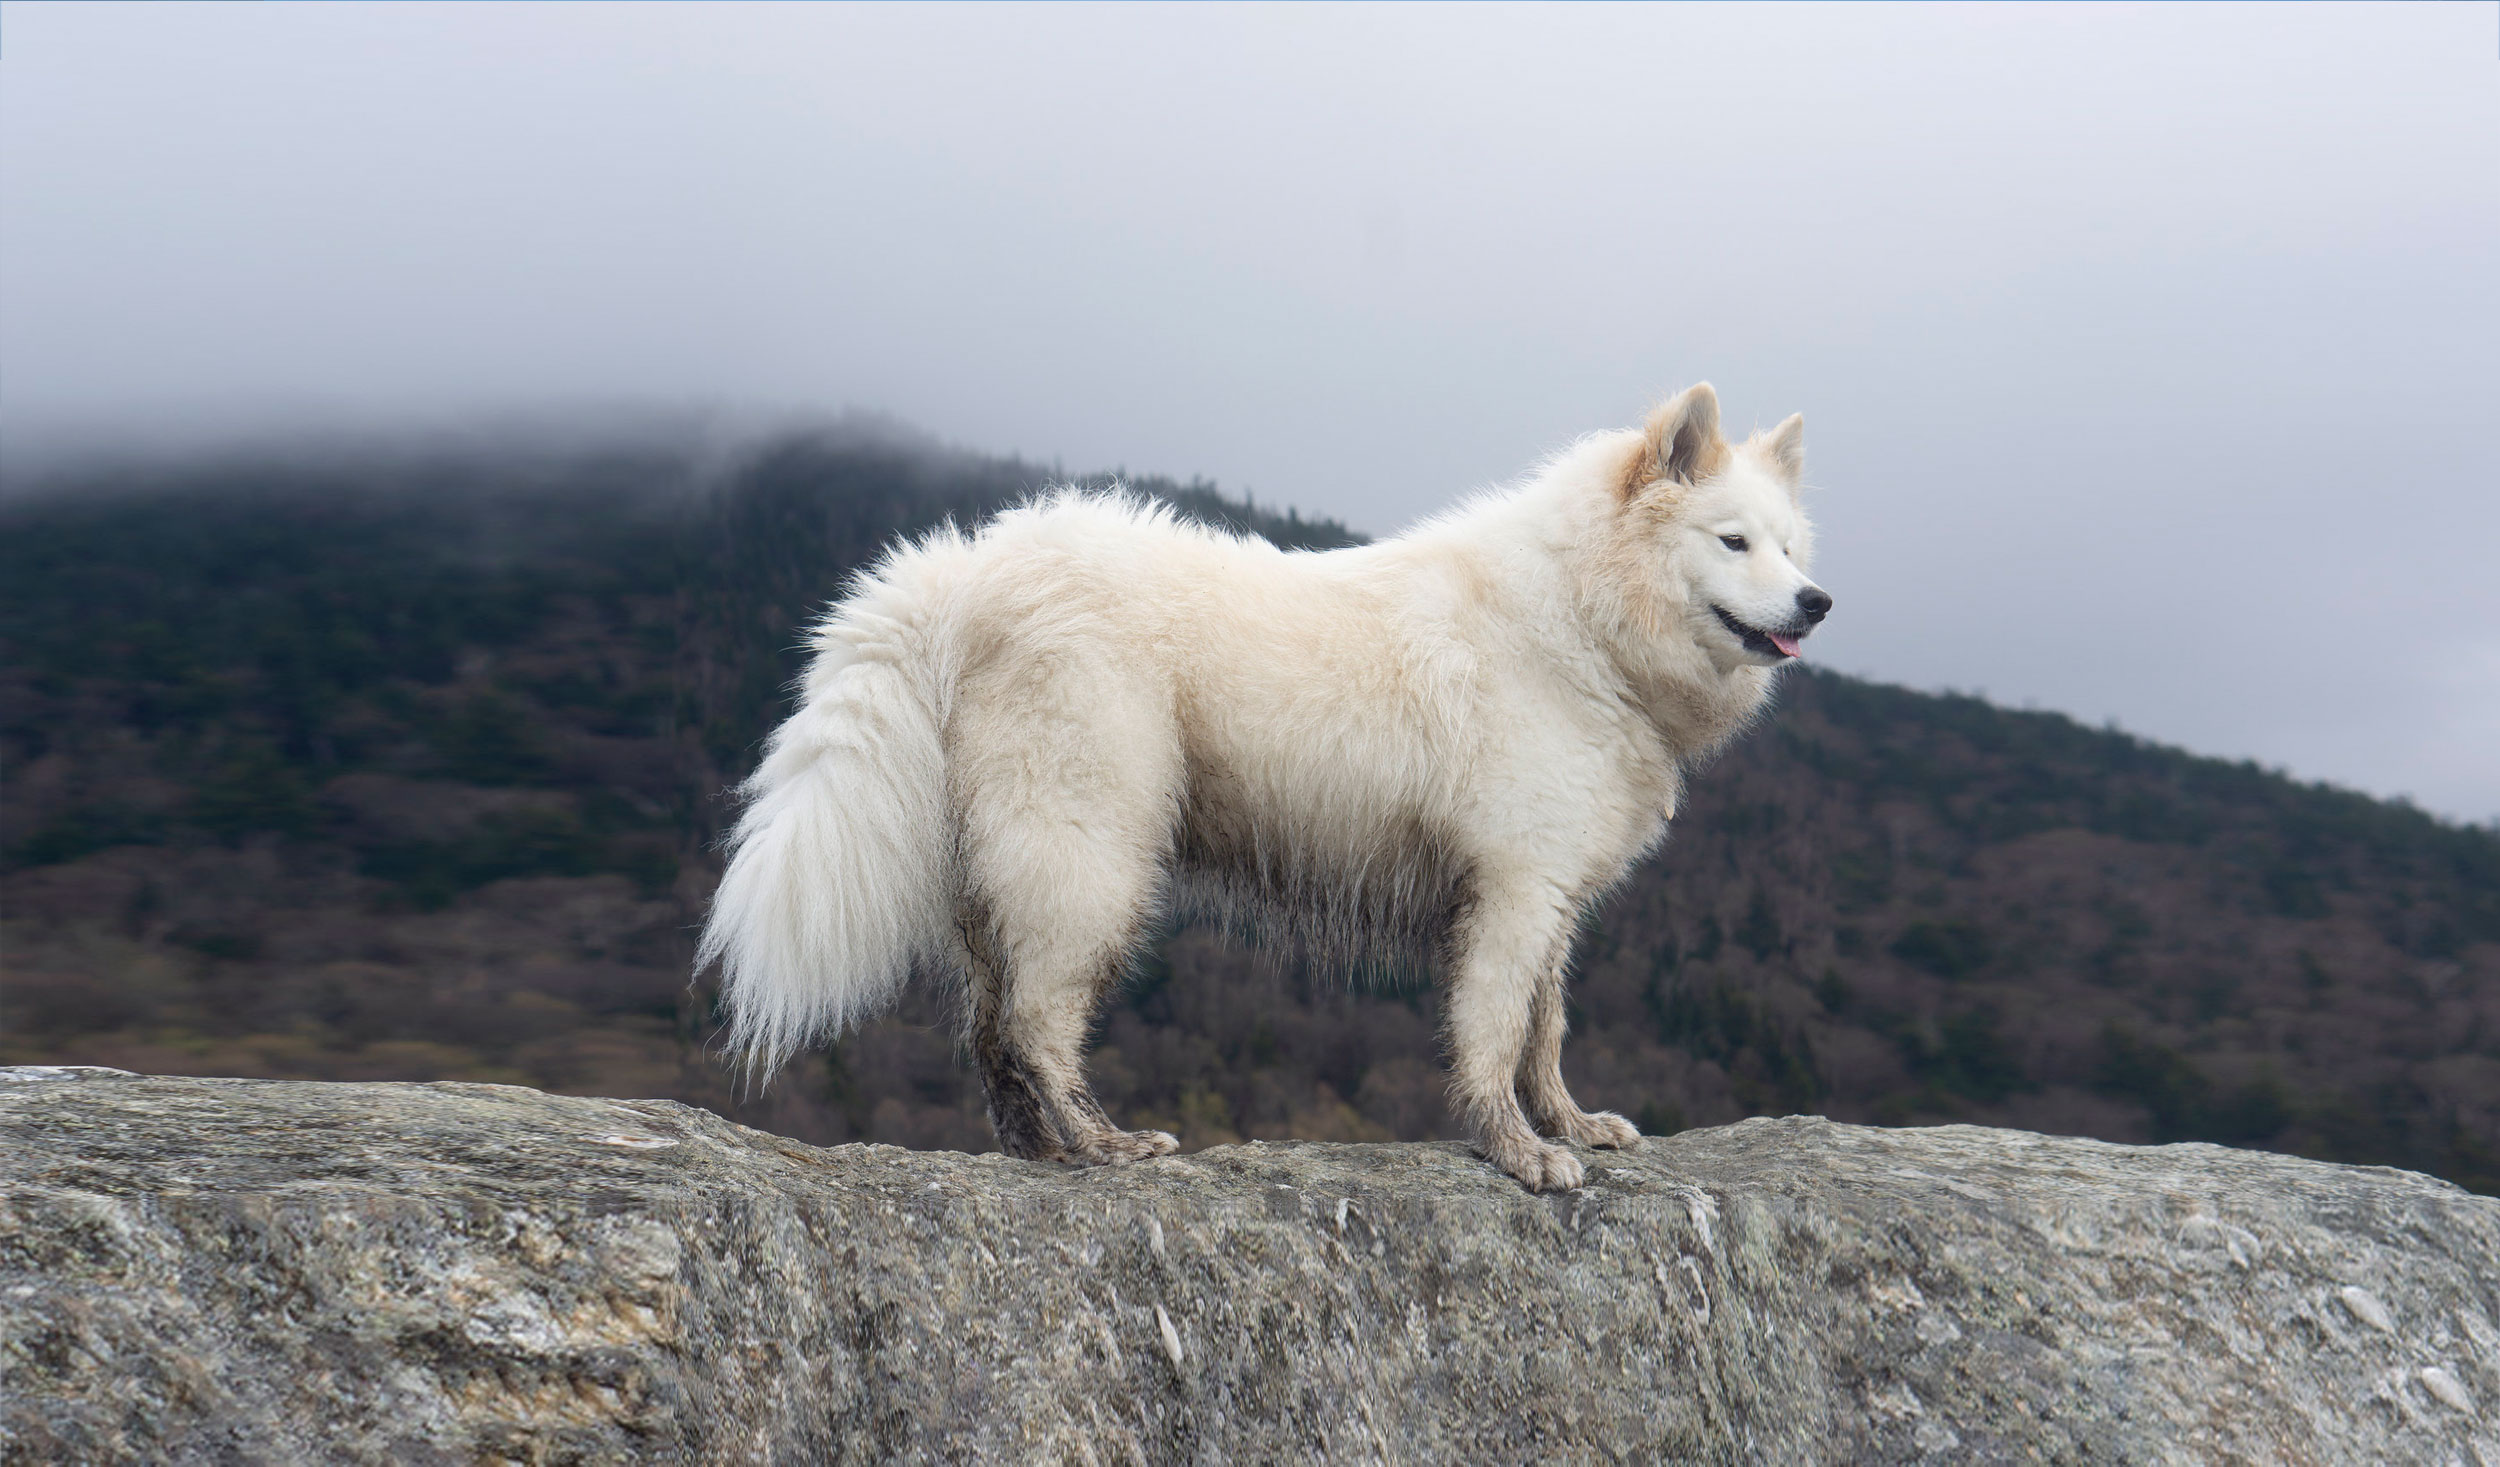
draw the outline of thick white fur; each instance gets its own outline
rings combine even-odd
[[[1513,491],[1485,496],[1386,542],[1320,554],[1198,528],[1129,498],[1061,491],[964,535],[950,528],[893,551],[818,625],[801,708],[775,734],[753,779],[699,954],[722,965],[732,1044],[763,1069],[877,1010],[917,966],[964,979],[966,1020],[1003,1143],[1014,1153],[1102,1161],[1169,1150],[1170,1137],[1113,1129],[1084,1086],[1079,1049],[1093,1010],[1163,906],[1175,904],[1333,949],[1442,958],[1454,1101],[1489,1157],[1534,1188],[1577,1185],[1580,1162],[1536,1136],[1621,1145],[1637,1133],[1618,1117],[1581,1113],[1560,1081],[1561,985],[1577,917],[1663,834],[1687,766],[1733,736],[1762,705],[1780,655],[1728,628],[1714,606],[1756,629],[1802,635],[1812,532],[1798,503],[1799,421],[1730,447],[1706,383],[1664,404],[1643,429],[1587,437]]]

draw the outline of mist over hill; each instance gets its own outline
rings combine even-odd
[[[675,1097],[802,1138],[988,1149],[977,1086],[934,994],[917,989],[901,1011],[743,1097],[709,1052],[714,994],[685,980],[734,785],[785,710],[800,625],[893,536],[1011,504],[1052,477],[1035,465],[950,452],[892,431],[854,425],[728,449],[659,435],[613,441],[254,453],[54,472],[0,500],[1,1063],[95,1063],[153,1072],[308,1078],[505,1080],[576,1093]],[[1795,1110],[1887,1124],[1959,1119],[2125,1140],[2202,1139],[2420,1169],[2500,1192],[2500,833],[2043,715],[1809,672],[1788,677],[1776,714],[1697,780],[1670,842],[1614,897],[1582,941],[1566,1067],[1577,1094],[1659,1131]],[[1432,992],[1247,952],[1193,927],[1161,941],[1098,1030],[1093,1074],[1117,1120],[1172,1128],[1192,1147],[1251,1135],[1370,1140],[1455,1134],[1441,1103]],[[1344,528],[1227,499],[1205,484],[1133,480],[1188,514],[1308,549],[1352,543]]]

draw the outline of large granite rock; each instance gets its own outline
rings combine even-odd
[[[0,1407],[10,1461],[1610,1461],[2500,1462],[2500,1204],[2420,1176],[2197,1146],[2141,1149],[1964,1127],[1903,1132],[1765,1119],[1597,1154],[1584,1190],[1534,1197],[1455,1145],[1255,1144],[1099,1171],[875,1146],[811,1149],[673,1103],[566,1098],[498,1086],[305,1084],[17,1069],[0,1086]]]

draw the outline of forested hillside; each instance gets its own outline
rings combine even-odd
[[[715,1016],[685,974],[733,784],[782,712],[800,623],[891,536],[1014,501],[1047,474],[872,433],[790,437],[728,460],[671,449],[341,455],[90,473],[17,489],[0,511],[1,1063],[100,1063],[165,1073],[509,1081],[580,1093],[677,1097],[807,1139],[987,1148],[977,1088],[931,995],[744,1098],[705,1047]],[[1585,937],[1567,1069],[1584,1104],[1621,1109],[1655,1131],[1791,1110],[1886,1123],[1974,1120],[2126,1140],[2208,1139],[2422,1169],[2500,1192],[2500,834],[2040,715],[1816,674],[1790,676],[1777,715],[1701,778],[1669,844],[1619,893]],[[1101,1028],[1093,1070],[1117,1119],[1172,1127],[1192,1146],[1246,1136],[1421,1137],[1445,1134],[1428,989],[1385,991],[1185,930],[1160,945]],[[1347,543],[1341,527],[1263,513],[1196,485],[1138,482],[1191,512],[1305,547]]]

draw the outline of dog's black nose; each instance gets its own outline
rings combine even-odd
[[[1833,598],[1819,587],[1809,586],[1797,592],[1796,601],[1802,612],[1809,618],[1819,622],[1828,612],[1833,604]]]

